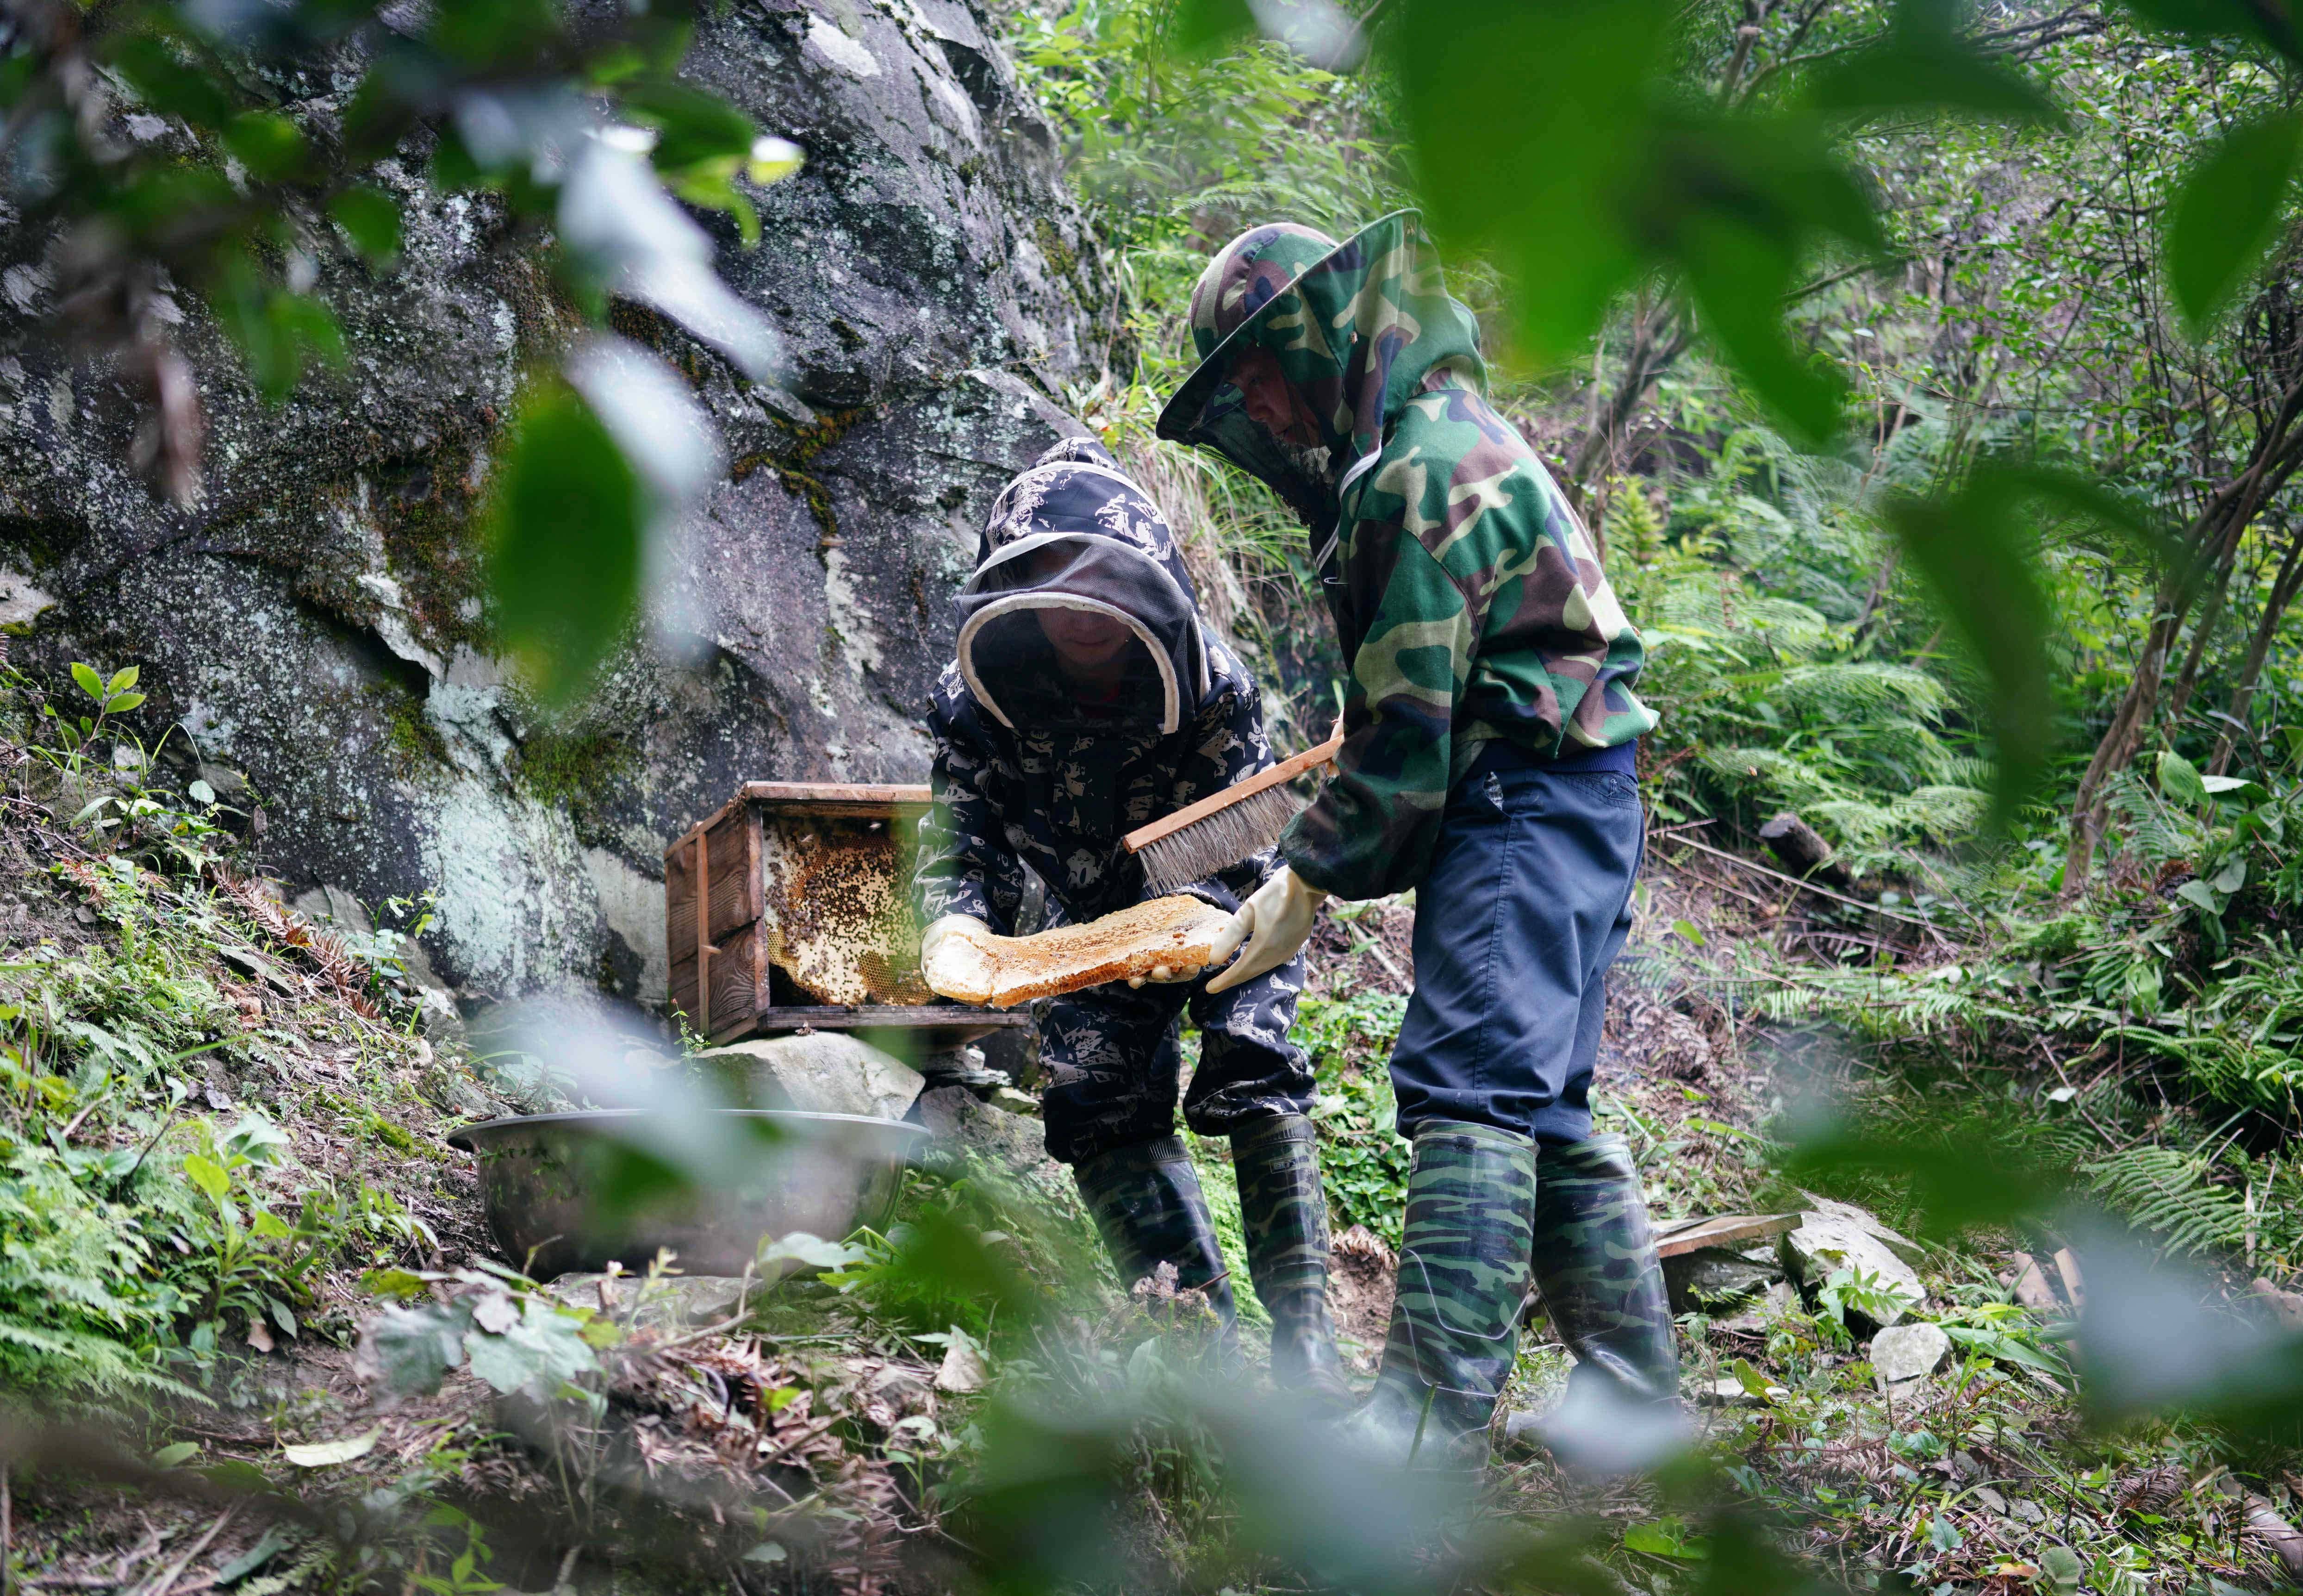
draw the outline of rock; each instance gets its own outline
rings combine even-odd
[[[749,780],[924,781],[930,750],[919,717],[952,644],[949,604],[997,488],[1059,435],[1083,431],[1059,396],[1084,373],[1111,298],[1048,129],[972,0],[764,0],[700,13],[687,73],[808,154],[797,176],[756,191],[763,241],[746,251],[727,216],[702,215],[730,285],[774,320],[786,349],[786,385],[755,384],[646,310],[619,303],[615,329],[667,356],[692,385],[732,467],[652,567],[648,612],[588,706],[548,719],[511,687],[490,629],[477,515],[522,386],[573,320],[545,274],[546,234],[517,227],[494,198],[434,191],[415,142],[370,174],[406,208],[401,262],[382,273],[321,250],[316,293],[338,310],[348,356],[277,407],[265,403],[215,317],[188,291],[169,301],[210,427],[200,502],[185,511],[157,500],[133,474],[137,401],[107,365],[31,328],[46,300],[0,303],[0,621],[17,666],[55,675],[72,659],[140,666],[148,704],[131,718],[148,746],[183,743],[199,767],[230,765],[263,796],[266,867],[301,887],[327,882],[367,904],[438,890],[437,921],[424,938],[437,972],[468,1007],[553,989],[594,989],[653,1005],[665,985],[661,849]],[[334,138],[345,92],[323,71],[281,81],[282,111]],[[32,224],[0,226],[0,269],[38,273],[51,240]]]
[[[2016,1272],[2012,1283],[2015,1300],[2022,1306],[2040,1317],[2064,1317],[2063,1305],[2035,1258],[2026,1253],[2019,1252],[2015,1254]]]
[[[1070,1185],[1067,1172],[1047,1154],[1044,1128],[1039,1120],[1010,1113],[980,1102],[967,1088],[944,1085],[923,1093],[917,1103],[916,1119],[951,1149],[974,1152],[1051,1190],[1066,1190]]]
[[[2282,1330],[2290,1330],[2303,1329],[2303,1295],[2282,1289],[2268,1279],[2258,1277],[2251,1283],[2250,1293],[2258,1304],[2269,1310],[2274,1321]]]
[[[848,1033],[822,1031],[750,1040],[697,1054],[690,1066],[718,1086],[730,1100],[756,1108],[848,1114],[892,1119],[904,1119],[923,1090],[924,1077],[894,1057]]]
[[[1897,1324],[1877,1331],[1869,1346],[1869,1361],[1882,1387],[1892,1391],[1918,1381],[1942,1366],[1951,1355],[1953,1343],[1938,1326],[1921,1322]]]
[[[1009,1113],[1025,1117],[1038,1118],[1041,1107],[1039,1100],[1011,1086],[995,1086],[990,1093],[986,1100],[991,1106]]]
[[[1787,1281],[1779,1279],[1767,1285],[1756,1299],[1732,1316],[1713,1321],[1713,1330],[1751,1334],[1765,1334],[1770,1321],[1798,1305],[1801,1300],[1798,1290]]]
[[[367,910],[357,897],[342,887],[325,883],[296,896],[288,906],[299,915],[313,924],[359,937],[372,936],[375,927]]]
[[[1810,1288],[1820,1288],[1839,1269],[1855,1268],[1875,1278],[1918,1307],[1929,1301],[1926,1288],[1904,1255],[1920,1256],[1918,1246],[1853,1205],[1811,1197],[1812,1207],[1801,1212],[1800,1227],[1781,1237],[1780,1252],[1788,1274]],[[1891,1310],[1882,1324],[1894,1324],[1903,1316],[1901,1310]]]
[[[1511,1413],[1506,1416],[1503,1428],[1503,1443],[1508,1448],[1524,1453],[1544,1449],[1544,1414],[1534,1411],[1523,1410]]]
[[[1672,1308],[1675,1314],[1730,1306],[1783,1277],[1783,1268],[1771,1259],[1762,1262],[1725,1247],[1702,1247],[1663,1259],[1662,1266]]]

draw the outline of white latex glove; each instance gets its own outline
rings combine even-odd
[[[923,930],[920,943],[920,967],[924,981],[938,994],[978,1003],[988,1001],[992,984],[991,955],[983,940],[993,934],[983,922],[963,914],[941,917]]]
[[[1288,867],[1284,866],[1244,904],[1215,942],[1211,963],[1219,963],[1236,947],[1239,957],[1206,985],[1211,994],[1224,991],[1287,962],[1302,947],[1312,932],[1318,909],[1329,895],[1308,885]]]

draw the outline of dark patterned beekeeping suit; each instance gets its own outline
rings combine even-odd
[[[924,921],[965,915],[1010,935],[1030,870],[1043,880],[1055,919],[1079,924],[1136,904],[1146,895],[1141,864],[1121,844],[1125,833],[1231,784],[1272,763],[1254,681],[1201,621],[1189,576],[1164,518],[1099,443],[1071,439],[1050,452],[1003,491],[983,535],[977,571],[961,591],[958,657],[942,672],[931,713],[935,807],[921,825],[917,885]],[[1202,1054],[1184,1106],[1187,1124],[1211,1136],[1260,1116],[1305,1111],[1314,1093],[1303,1053],[1286,1039],[1303,976],[1300,959],[1211,998],[1200,983],[1100,987],[1054,1000],[1041,1026],[1042,1055],[1052,1078],[1042,1106],[1050,1153],[1067,1162],[1171,1132],[1180,1068],[1178,1020],[1187,1006],[1202,1035]],[[1125,621],[1131,638],[1126,679],[1100,698],[1086,700],[1063,673],[1039,623],[1042,612],[1092,612]],[[1231,911],[1277,867],[1269,849],[1185,891]]]

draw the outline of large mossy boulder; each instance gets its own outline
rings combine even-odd
[[[1063,386],[1090,364],[1099,289],[1081,218],[1061,186],[1050,136],[972,4],[941,0],[747,0],[702,28],[688,71],[808,152],[801,175],[757,194],[766,236],[748,252],[716,217],[722,274],[781,329],[789,365],[781,387],[757,386],[643,309],[617,306],[612,324],[684,370],[720,429],[732,470],[651,579],[648,619],[586,711],[553,722],[525,705],[492,654],[474,515],[525,370],[551,358],[577,325],[540,262],[549,240],[513,231],[487,201],[427,191],[417,150],[383,175],[409,203],[405,258],[389,274],[326,263],[321,284],[344,316],[350,361],[267,409],[199,306],[186,303],[182,330],[212,426],[203,496],[189,511],[159,502],[131,469],[138,410],[112,367],[29,336],[54,287],[44,242],[0,213],[0,600],[17,663],[54,669],[72,658],[144,666],[145,730],[217,773],[243,774],[266,813],[265,863],[297,887],[333,886],[370,902],[437,889],[430,963],[468,1001],[591,986],[648,1002],[662,994],[661,849],[747,779],[923,780],[929,752],[918,722],[949,638],[946,596],[972,561],[977,527],[1001,480],[1075,423],[1061,407]],[[341,108],[322,97],[298,108],[323,124]]]

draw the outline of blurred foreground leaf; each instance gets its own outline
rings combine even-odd
[[[2277,235],[2303,148],[2303,117],[2288,113],[2228,131],[2185,174],[2168,210],[2164,237],[2167,284],[2189,333],[2201,337],[2260,264]]]
[[[2053,737],[2053,696],[2047,678],[2045,637],[2048,608],[2018,514],[2021,497],[2003,481],[1974,481],[1962,492],[1938,499],[1904,498],[1889,503],[1885,519],[1912,568],[1922,577],[1944,616],[1983,666],[1990,680],[1989,713],[1997,766],[1993,821],[2002,826],[2011,821],[2047,766]]]
[[[640,480],[607,429],[570,385],[553,377],[536,383],[521,405],[506,452],[497,469],[489,511],[489,575],[500,639],[528,685],[547,705],[565,705],[586,688],[635,613],[646,514]]]

